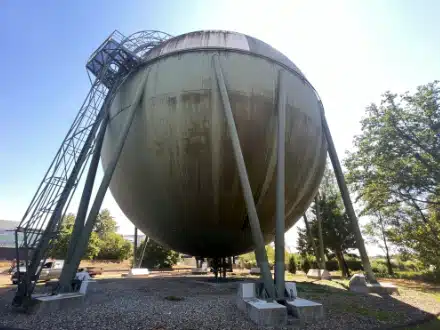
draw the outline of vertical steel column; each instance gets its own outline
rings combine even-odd
[[[277,149],[277,166],[276,189],[276,224],[275,247],[275,282],[277,297],[279,299],[284,299],[285,283],[285,259],[285,243],[284,239],[285,231],[285,135],[286,125],[285,121],[286,115],[286,100],[285,85],[283,82],[283,72],[281,68],[278,75],[278,84],[277,88],[278,92],[277,98],[278,126]]]
[[[351,221],[353,229],[355,233],[358,248],[367,278],[372,283],[377,283],[377,281],[371,268],[371,267],[363,238],[359,226],[358,220],[356,216],[342,170],[328,125],[326,119],[322,102],[319,100],[319,104],[321,115],[322,125],[328,146],[328,151],[334,170],[346,211]]]
[[[135,225],[134,232],[134,242],[133,257],[133,261],[132,268],[135,268],[136,266],[136,257],[137,253],[138,235],[138,230],[136,226]]]
[[[257,212],[251,189],[237,131],[227,91],[219,60],[218,55],[214,55],[213,58],[214,67],[223,106],[231,140],[240,180],[247,209],[249,221],[254,243],[256,247],[255,252],[257,260],[259,266],[266,291],[272,301],[275,297],[274,285],[265,248],[264,239],[262,234]]]
[[[319,202],[320,202],[319,196],[319,192],[318,192],[315,197],[316,216],[318,229],[319,249],[319,261],[318,259],[319,267],[320,269],[324,269],[326,268],[325,259],[324,246],[322,228],[322,219],[321,215]]]
[[[111,180],[113,174],[122,151],[132,123],[137,112],[136,111],[140,101],[148,76],[146,73],[135,95],[134,100],[130,108],[131,112],[128,116],[127,121],[122,130],[121,135],[115,146],[115,150],[111,159],[107,166],[101,183],[99,187],[85,224],[83,232],[73,253],[71,263],[70,273],[65,275],[69,280],[73,279],[82,257],[86,249],[91,233],[93,229],[104,198]]]
[[[90,164],[85,184],[83,190],[74,226],[69,244],[67,255],[60,277],[59,284],[59,291],[66,292],[71,291],[71,282],[72,278],[68,278],[73,271],[72,258],[75,249],[84,229],[84,224],[87,213],[95,179],[97,170],[99,163],[101,150],[109,117],[107,113],[107,109],[103,109],[105,116],[101,124],[96,140],[94,152]]]

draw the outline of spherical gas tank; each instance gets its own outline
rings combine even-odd
[[[278,80],[281,71],[286,92],[285,217],[286,230],[292,227],[312,201],[322,177],[326,158],[327,147],[321,126],[321,118],[317,95],[296,66],[285,56],[264,42],[246,35],[224,31],[200,31],[177,36],[146,53],[144,64],[123,83],[114,98],[110,110],[111,119],[108,125],[101,154],[104,171],[107,166],[126,122],[137,93],[141,93],[141,99],[110,185],[111,193],[126,216],[144,233],[160,244],[186,254],[207,257],[218,257],[236,255],[254,250],[254,245],[227,123],[214,67],[213,56],[218,56],[233,114],[247,171],[265,242],[273,242],[275,231],[275,201],[277,149],[277,102]]]

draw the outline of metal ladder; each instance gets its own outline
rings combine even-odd
[[[95,141],[98,129],[106,115],[108,108],[117,90],[125,80],[141,63],[143,54],[167,39],[169,35],[156,31],[141,31],[126,38],[116,30],[111,34],[91,56],[86,65],[92,86],[75,119],[38,188],[15,233],[18,282],[17,290],[12,304],[18,307],[26,305],[30,300],[42,268],[40,264],[45,262],[51,247],[59,233],[61,224],[89,159],[90,155],[94,153]],[[19,270],[20,258],[24,261],[26,272],[21,275]],[[93,83],[89,73],[95,76]]]

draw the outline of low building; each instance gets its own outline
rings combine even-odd
[[[16,259],[16,252],[15,231],[21,222],[17,221],[5,220],[0,220],[0,260],[12,260]],[[19,246],[22,246],[24,234],[19,232],[17,235],[18,239]],[[20,259],[23,259],[25,256],[25,249],[21,248],[20,251]]]

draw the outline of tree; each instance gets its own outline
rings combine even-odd
[[[293,254],[291,254],[289,258],[288,265],[288,271],[293,274],[296,274],[296,262],[295,258]]]
[[[376,215],[377,218],[371,221],[364,226],[364,234],[369,238],[369,242],[378,246],[385,252],[386,257],[388,274],[393,275],[394,274],[391,261],[388,241],[385,220],[380,212],[377,212]]]
[[[73,226],[75,222],[75,215],[72,213],[68,213],[63,219],[60,226],[60,231],[57,237],[52,244],[49,252],[49,256],[53,258],[60,259],[66,258],[67,254],[68,247],[70,243],[73,229]],[[99,238],[96,233],[92,233],[85,253],[84,258],[89,259],[93,259],[98,255],[100,247],[99,248],[100,242]]]
[[[114,260],[121,261],[127,259],[131,255],[132,251],[132,246],[130,242],[126,240],[119,234],[114,232],[112,233],[107,233],[104,237],[100,242],[100,250],[98,256],[97,254],[97,259],[106,260]]]
[[[301,231],[301,235],[298,231],[299,236],[298,243],[298,249],[304,253],[305,254],[306,254],[311,251],[307,251],[308,247],[308,245],[306,249],[306,245],[310,244],[312,246],[313,252],[315,256],[318,263],[321,264],[320,255],[320,253],[318,249],[314,238],[311,231],[310,226],[308,222],[306,214],[304,214],[303,217],[305,225],[305,230],[307,234],[307,242],[301,241],[299,241],[304,239],[303,233]],[[324,249],[323,245],[322,248]],[[318,243],[321,244],[321,242]]]
[[[354,138],[355,150],[348,154],[345,164],[349,172],[347,178],[352,188],[365,205],[365,209],[374,212],[379,211],[383,214],[389,214],[389,238],[395,244],[412,249],[425,263],[436,265],[440,270],[440,226],[437,211],[440,204],[440,131],[440,111],[439,102],[440,90],[437,81],[418,87],[414,94],[406,93],[399,96],[390,92],[384,94],[380,105],[372,104],[366,109],[366,115],[362,120],[362,133]]]
[[[97,217],[94,230],[98,235],[101,239],[106,235],[110,233],[114,233],[117,231],[118,227],[117,228],[117,223],[111,215],[108,209],[103,209],[99,214]]]
[[[311,242],[311,238],[312,239],[316,240],[311,233],[312,236],[310,237],[307,232],[307,229],[298,227],[297,230],[298,237],[297,240],[297,245],[296,247],[302,257],[307,256],[305,255],[310,255],[314,254],[316,258],[317,252],[314,251],[313,246]]]
[[[341,200],[338,194],[332,195],[327,195],[323,192],[318,202],[322,221],[322,227],[323,239],[325,243],[325,247],[335,253],[342,275],[346,277],[351,276],[343,254],[349,249],[356,248],[356,241],[354,233],[353,233],[350,220],[343,210]],[[315,215],[315,219],[312,222],[312,232],[314,237],[318,237],[318,223]],[[316,215],[316,205],[314,204],[311,211]]]
[[[179,258],[179,253],[166,248],[157,243],[151,239],[145,239],[137,250],[138,254],[136,260],[140,259],[145,246],[145,252],[143,258],[141,262],[141,267],[148,268],[170,268],[178,262]]]

